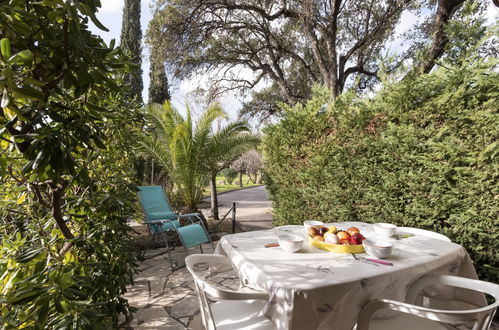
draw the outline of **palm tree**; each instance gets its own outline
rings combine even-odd
[[[152,104],[147,107],[148,132],[140,132],[138,135],[140,150],[147,155],[151,157],[164,169],[173,185],[173,193],[181,199],[189,212],[197,211],[197,204],[202,197],[203,191],[211,179],[213,184],[219,167],[226,168],[231,161],[259,142],[258,137],[251,133],[248,124],[242,120],[228,124],[217,132],[213,132],[213,124],[215,120],[228,118],[226,114],[217,102],[208,107],[194,124],[192,120],[190,108],[186,109],[186,119],[167,101],[162,106],[158,104]],[[214,200],[216,204],[216,187],[212,191],[212,213]],[[217,205],[215,205],[216,213],[218,213]]]
[[[219,220],[218,205],[216,186],[216,175],[222,170],[230,166],[230,164],[238,158],[245,152],[256,147],[260,142],[259,136],[252,134],[246,121],[237,121],[228,124],[216,132],[210,135],[207,144],[207,160],[204,164],[210,176],[211,208],[213,220]]]

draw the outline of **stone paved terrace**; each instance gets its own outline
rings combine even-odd
[[[192,278],[185,266],[171,273],[168,258],[168,254],[164,253],[143,261],[140,265],[139,272],[135,277],[135,285],[128,288],[128,291],[125,296],[129,301],[130,305],[138,309],[128,322],[123,320],[120,330],[135,330],[189,329],[198,330],[204,329],[201,322],[197,295]],[[249,230],[272,228],[270,207],[264,187],[257,187],[220,195],[220,201],[222,205],[220,214],[224,214],[234,200],[238,203],[238,214],[237,219],[243,223],[242,230]],[[235,273],[221,275],[217,282],[233,289],[238,289],[239,281]],[[184,255],[182,249],[178,247],[172,252],[173,259],[183,260]],[[146,256],[152,256],[166,250],[157,248],[156,250],[147,250]],[[204,244],[203,249],[206,254],[214,252],[209,244]],[[199,253],[199,247],[188,250],[188,254]],[[490,330],[499,330],[499,325],[496,321]],[[215,247],[218,242],[214,242]],[[205,214],[209,213],[203,210]]]
[[[140,273],[135,276],[135,285],[129,288],[125,296],[131,305],[139,310],[134,314],[132,320],[123,324],[121,329],[151,330],[156,329],[203,329],[200,319],[197,295],[192,277],[185,266],[171,273],[168,258],[166,253],[141,262],[139,269]],[[177,248],[172,253],[174,259],[183,259],[182,248]],[[237,277],[234,275],[220,281],[227,285],[229,281],[238,284]],[[205,244],[203,247],[205,254],[214,252],[209,244]],[[165,249],[148,250],[148,255],[156,254],[165,251]],[[199,249],[189,249],[189,254],[199,253]]]
[[[142,262],[139,268],[140,273],[135,276],[135,285],[129,288],[125,296],[131,305],[138,309],[131,320],[122,324],[120,330],[161,330],[165,329],[174,330],[188,329],[199,330],[203,329],[200,316],[197,295],[192,278],[185,266],[171,273],[169,266],[168,254],[163,254]],[[232,289],[238,289],[239,281],[235,273],[221,275],[217,282]],[[177,248],[173,253],[174,258],[183,257],[182,248]],[[213,251],[210,245],[206,244],[203,247],[205,254]],[[165,249],[147,251],[149,255],[156,254]],[[490,330],[499,330],[499,325],[496,321]],[[188,254],[199,253],[199,249],[190,249]],[[455,328],[461,330],[467,328]]]

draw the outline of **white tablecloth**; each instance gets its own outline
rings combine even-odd
[[[370,299],[385,298],[404,301],[408,286],[423,274],[434,273],[449,274],[472,278],[477,278],[471,261],[464,248],[457,244],[420,235],[398,240],[392,239],[384,239],[394,242],[393,254],[386,260],[392,262],[394,266],[377,266],[357,261],[349,254],[336,254],[318,249],[309,245],[306,230],[301,226],[285,226],[269,230],[241,233],[222,237],[216,250],[229,257],[242,280],[247,286],[269,292],[270,298],[264,309],[264,313],[280,329],[313,329],[346,330],[352,328],[363,305]],[[277,233],[287,230],[306,238],[302,250],[297,253],[288,253],[278,247],[264,248],[265,244],[277,242]],[[378,238],[370,224],[356,222],[334,223],[341,230],[355,225],[367,238]],[[473,300],[478,304],[484,301],[482,296],[476,296]]]

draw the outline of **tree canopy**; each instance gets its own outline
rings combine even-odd
[[[188,0],[170,1],[158,0],[153,19],[150,24],[147,36],[150,44],[165,49],[164,58],[168,69],[172,70],[180,79],[198,71],[217,72],[210,88],[215,93],[232,89],[249,90],[260,84],[269,86],[278,94],[275,98],[291,105],[310,96],[310,86],[317,81],[332,90],[334,96],[341,94],[349,84],[361,90],[370,87],[377,82],[380,69],[384,66],[391,70],[408,57],[412,58],[415,68],[428,72],[443,53],[447,40],[445,26],[465,0],[416,1],[404,0],[367,1],[353,0],[281,0],[275,1],[253,0],[244,1],[230,0]],[[435,12],[414,29],[419,29],[417,46],[426,46],[426,56],[416,57],[416,52],[402,55],[387,64],[382,59],[386,54],[386,45],[396,33],[396,28],[404,12]],[[254,101],[268,111],[275,111],[275,104],[266,105],[261,101]]]

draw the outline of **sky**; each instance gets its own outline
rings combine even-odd
[[[101,36],[107,43],[114,38],[119,44],[123,6],[124,0],[101,0],[102,7],[97,14],[98,19],[109,29],[109,32],[105,32],[90,24],[90,28],[92,32]],[[185,108],[185,104],[188,103],[194,107],[194,112],[201,111],[196,106],[190,93],[199,85],[198,82],[206,79],[206,77],[193,77],[191,79],[179,82],[171,91],[172,95],[172,102],[175,107],[180,110]],[[229,94],[224,96],[219,100],[231,119],[236,119],[238,112],[242,105],[238,97],[234,94]],[[144,88],[143,93],[143,99],[147,100],[148,96],[149,80],[149,58],[147,48],[143,44],[143,51],[142,64]],[[151,6],[154,0],[141,0],[141,23],[144,36],[145,35],[148,23],[152,18],[152,10]],[[399,36],[409,29],[419,20],[422,19],[409,12],[404,12],[397,30]],[[486,15],[489,24],[498,19],[499,13],[499,9],[492,5],[491,0]],[[403,42],[400,38],[397,38],[387,45],[392,51],[401,51],[404,47]]]
[[[102,6],[96,16],[99,20],[110,32],[103,31],[90,23],[90,30],[94,33],[101,36],[108,44],[111,39],[116,39],[117,44],[119,43],[121,27],[124,0],[101,0]],[[180,110],[184,109],[187,102],[194,107],[193,112],[200,111],[193,102],[193,98],[189,94],[199,85],[195,83],[201,79],[198,77],[194,77],[189,80],[182,81],[171,90],[172,94],[172,102],[175,107]],[[228,114],[231,119],[236,119],[242,103],[233,95],[227,95],[220,99],[222,106]],[[143,46],[143,55],[142,59],[143,81],[144,85],[143,96],[144,101],[148,99],[148,90],[150,81],[149,76],[149,71],[150,67],[147,47]],[[147,29],[148,23],[152,18],[152,0],[141,0],[141,24],[144,37]]]

